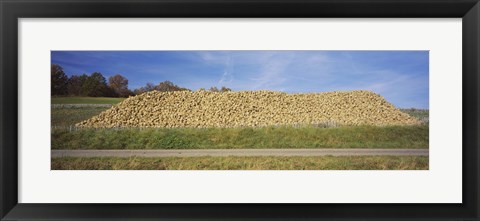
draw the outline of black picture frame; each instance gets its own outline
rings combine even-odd
[[[0,118],[0,178],[0,220],[188,220],[194,219],[201,220],[270,220],[274,219],[285,220],[368,220],[372,219],[383,220],[479,220],[479,138],[479,98],[480,8],[478,0],[221,0],[120,0],[116,1],[68,0],[0,0],[1,29],[0,90],[1,113]],[[434,18],[453,17],[462,18],[463,64],[462,85],[463,101],[463,203],[459,204],[28,204],[18,203],[18,156],[17,151],[18,139],[18,18],[63,18],[84,17],[88,18],[179,17],[211,17],[215,18],[244,17],[274,18],[281,17],[354,17],[389,18],[393,17],[422,18],[429,17]]]

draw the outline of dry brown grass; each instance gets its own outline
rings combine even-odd
[[[112,157],[104,158],[73,158],[69,157],[61,158],[53,158],[51,164],[53,170],[428,170],[429,166],[428,157],[420,156],[340,156],[336,157],[332,156],[324,156],[320,157],[180,157],[150,158],[140,158],[136,157],[128,158],[116,158]]]

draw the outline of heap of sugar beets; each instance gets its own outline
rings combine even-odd
[[[199,91],[195,92],[187,91],[163,92],[154,91],[145,93],[129,98],[94,117],[77,124],[78,127],[101,128],[130,127],[163,127],[167,128],[188,127],[198,128],[213,127],[257,127],[275,125],[290,125],[294,126],[311,125],[408,125],[420,124],[417,120],[405,113],[401,112],[379,95],[369,91],[361,91],[289,94],[281,92],[264,91],[217,92]]]

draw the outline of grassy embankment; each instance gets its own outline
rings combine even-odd
[[[298,128],[290,127],[239,128],[218,128],[196,129],[191,128],[163,129],[84,129],[71,131],[63,129],[54,129],[52,133],[52,149],[231,149],[254,148],[416,148],[428,148],[428,126],[403,126],[381,127],[361,126],[363,127],[349,127],[327,128],[305,127]]]
[[[171,129],[103,129],[95,130],[89,129],[71,130],[74,124],[100,113],[108,107],[86,106],[84,107],[52,108],[52,149],[146,149],[211,148],[428,148],[428,111],[421,111],[408,109],[404,111],[421,120],[424,124],[419,126],[373,127],[343,127],[333,128],[303,127],[299,128],[289,127],[242,128],[220,129],[216,128],[200,129],[185,128]],[[401,169],[428,169],[428,157],[403,156],[399,157],[391,156],[364,156],[340,157],[327,156],[323,157],[193,157],[177,158],[173,157],[157,158],[52,158],[52,169],[176,169],[221,169],[226,170],[230,169],[293,170],[349,170],[353,169],[362,170]],[[59,104],[113,104],[122,100],[113,98],[52,98],[52,103]]]

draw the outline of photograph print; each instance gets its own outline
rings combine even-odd
[[[237,51],[213,50],[209,51],[51,51],[51,170],[429,170],[429,51],[357,51],[279,50]]]

